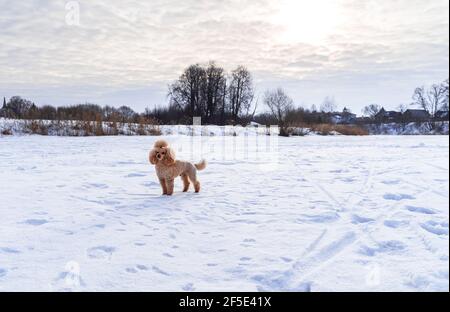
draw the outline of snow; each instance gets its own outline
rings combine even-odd
[[[198,175],[203,187],[201,194],[181,193],[181,181],[177,181],[175,197],[163,197],[152,166],[146,160],[155,137],[84,137],[80,138],[25,136],[0,137],[0,291],[407,291],[449,291],[449,141],[447,136],[415,136],[324,137],[316,136],[285,138],[263,136],[254,140],[248,137],[193,137],[176,135],[166,137],[176,149],[179,159],[197,161],[206,157],[210,166]]]

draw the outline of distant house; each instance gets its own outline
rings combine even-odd
[[[408,109],[404,114],[404,115],[408,120],[417,121],[427,121],[431,119],[431,115],[425,110],[417,109]]]
[[[353,124],[357,122],[357,115],[352,113],[351,112],[351,111],[346,108],[345,107],[342,113],[333,113],[331,118],[333,123],[338,124]]]
[[[356,121],[356,123],[361,124],[368,124],[373,122],[372,118],[366,116],[364,117],[358,117]]]
[[[449,118],[449,111],[447,110],[441,110],[437,112],[436,111],[435,118],[437,119],[444,120],[448,120]]]
[[[386,111],[383,107],[378,113],[375,117],[376,120],[384,122],[393,122],[397,121],[401,116],[402,118],[402,114],[401,112],[393,111]]]

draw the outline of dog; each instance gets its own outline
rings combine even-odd
[[[201,171],[205,169],[207,165],[205,159],[198,164],[193,164],[189,162],[177,161],[173,150],[166,141],[160,140],[155,143],[153,148],[150,153],[149,158],[150,163],[156,166],[156,172],[163,191],[163,195],[173,196],[174,190],[174,180],[178,177],[182,178],[184,186],[183,192],[188,192],[191,182],[193,183],[196,193],[199,193],[201,189],[201,185],[197,178],[197,171]]]

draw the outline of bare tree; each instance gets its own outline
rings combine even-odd
[[[137,114],[134,110],[127,106],[122,106],[117,110],[119,114],[120,114],[122,118],[122,122],[129,122],[134,120]],[[97,119],[96,117],[95,120]]]
[[[445,100],[445,89],[441,87],[443,85],[433,84],[430,89],[428,93],[428,98],[430,105],[430,113],[432,117],[436,117],[437,112],[440,110]]]
[[[445,92],[445,88],[442,87],[442,85],[434,84],[427,90],[423,86],[416,89],[413,96],[414,101],[413,105],[417,105],[427,111],[433,118],[436,117],[436,113],[439,111],[443,104],[446,96]]]
[[[218,110],[221,105],[224,108],[225,99],[226,95],[226,81],[225,72],[223,68],[216,66],[215,62],[211,62],[206,70],[206,81],[203,85],[202,93],[205,98],[204,112],[207,122],[212,121]]]
[[[441,106],[441,110],[449,112],[449,78],[442,83],[441,84],[441,91],[443,95],[443,97]]]
[[[363,111],[362,111],[364,115],[370,117],[371,119],[375,119],[375,116],[380,112],[382,108],[380,105],[376,104],[371,104],[365,107],[364,107]]]
[[[178,107],[189,115],[189,117],[202,116],[204,100],[202,93],[206,79],[206,71],[198,64],[192,65],[187,68],[176,82],[169,86],[169,91],[168,95],[171,104]]]
[[[233,119],[233,123],[237,123],[242,112],[249,112],[254,98],[254,92],[253,81],[251,73],[243,66],[239,66],[238,68],[234,70],[231,74],[228,91],[229,106],[232,119]]]
[[[413,101],[412,105],[415,105],[419,107],[424,108],[428,107],[425,88],[426,87],[422,86],[415,89],[413,96]]]
[[[337,105],[334,98],[332,97],[327,96],[324,100],[321,106],[320,110],[324,113],[332,113],[336,111],[337,109]]]
[[[264,98],[264,103],[269,109],[272,115],[272,117],[276,119],[280,128],[280,135],[288,135],[286,121],[288,114],[293,108],[293,101],[285,92],[281,87],[277,89],[272,91],[266,91]]]

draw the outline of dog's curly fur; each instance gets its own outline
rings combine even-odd
[[[156,166],[156,171],[163,191],[163,195],[173,195],[174,189],[174,179],[180,176],[183,180],[184,186],[183,192],[188,192],[191,181],[194,185],[195,191],[196,193],[200,192],[200,183],[197,178],[197,172],[205,169],[207,164],[205,160],[204,160],[198,164],[193,164],[189,162],[177,161],[173,150],[166,141],[161,140],[156,142],[150,153],[149,158],[151,164]]]

